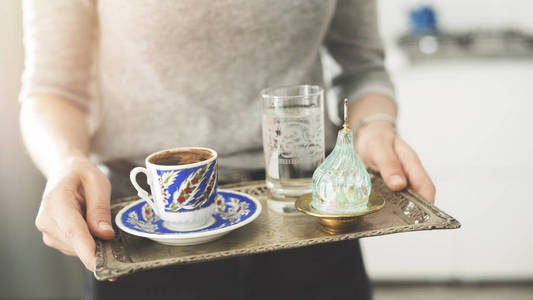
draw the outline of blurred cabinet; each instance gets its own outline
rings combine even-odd
[[[424,280],[461,279],[470,280],[497,279],[533,279],[533,238],[532,234],[533,220],[530,215],[533,210],[533,197],[529,189],[533,181],[533,140],[530,132],[533,128],[531,113],[533,109],[533,60],[452,60],[426,63],[411,67],[403,66],[393,71],[393,77],[396,84],[400,109],[399,131],[402,137],[409,142],[418,153],[437,186],[437,205],[459,219],[464,226],[460,230],[411,233],[364,240],[363,244],[366,261],[370,276],[375,279],[392,280],[420,279]]]

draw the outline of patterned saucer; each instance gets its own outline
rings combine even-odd
[[[126,206],[119,211],[115,218],[115,222],[120,229],[135,236],[144,237],[166,245],[192,245],[199,244],[214,240],[221,237],[226,234],[251,222],[258,217],[261,211],[261,205],[258,200],[246,194],[234,191],[219,189],[217,197],[215,201],[216,205],[216,210],[207,224],[199,228],[185,231],[177,231],[170,229],[165,226],[165,222],[158,217],[144,200],[139,200]]]

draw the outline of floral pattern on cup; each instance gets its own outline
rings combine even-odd
[[[216,190],[217,167],[215,161],[207,165],[195,168],[182,170],[157,170],[158,177],[157,181],[163,197],[163,201],[165,205],[165,211],[176,212],[186,211],[206,207],[214,201]]]

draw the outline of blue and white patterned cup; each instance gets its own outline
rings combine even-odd
[[[213,149],[198,147],[188,147],[186,148],[178,148],[160,151],[150,155],[145,159],[146,167],[135,167],[130,173],[130,180],[137,191],[139,197],[149,203],[153,210],[164,222],[164,226],[174,230],[185,230],[202,227],[209,221],[216,208],[215,201],[217,194],[217,154]],[[152,195],[139,186],[136,179],[137,173],[145,173]]]

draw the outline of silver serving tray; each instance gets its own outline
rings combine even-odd
[[[221,239],[201,245],[189,246],[166,246],[147,239],[134,236],[121,231],[113,224],[117,236],[111,241],[96,240],[96,264],[95,277],[99,280],[110,279],[137,272],[166,266],[208,261],[230,257],[240,256],[325,243],[404,232],[425,230],[458,228],[462,225],[455,219],[411,191],[393,192],[388,189],[379,175],[371,173],[373,189],[381,193],[385,199],[385,206],[379,211],[365,217],[363,221],[351,231],[340,234],[329,234],[323,231],[320,224],[312,217],[302,214],[294,216],[280,215],[267,208],[267,191],[264,181],[247,182],[224,186],[220,188],[231,189],[253,195],[261,201],[263,208],[260,216],[253,222],[230,233]],[[137,196],[111,200],[112,221],[120,209],[139,198]]]

